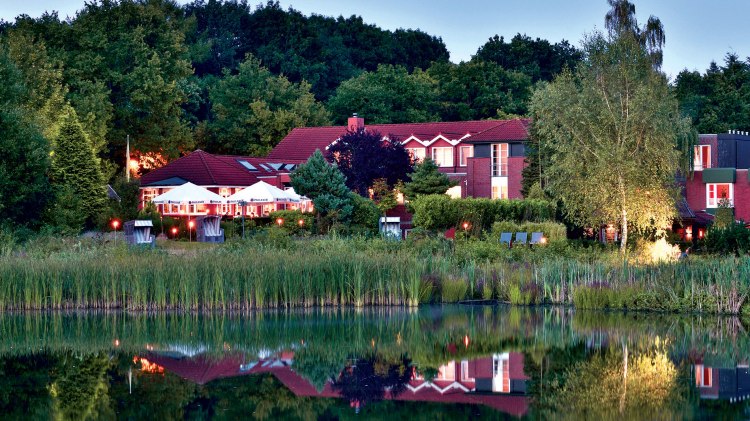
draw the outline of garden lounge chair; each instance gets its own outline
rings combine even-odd
[[[124,227],[124,236],[127,244],[137,246],[142,246],[142,245],[154,247],[155,245],[155,236],[150,234],[153,227],[153,224],[151,220],[133,220],[125,222]]]
[[[527,233],[525,232],[517,232],[515,238],[514,245],[526,245],[527,243]]]
[[[502,232],[500,238],[500,243],[503,244],[507,244],[509,248],[512,244],[512,233],[510,232]]]
[[[531,235],[531,239],[529,242],[530,245],[534,245],[543,244],[543,238],[544,240],[543,233],[541,232],[533,232]]]

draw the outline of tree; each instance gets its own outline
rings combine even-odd
[[[527,114],[527,106],[531,93],[531,77],[516,71],[507,71],[494,62],[488,62],[477,60],[457,64],[442,62],[435,63],[428,69],[428,73],[437,83],[441,108],[440,112],[442,121],[474,120],[498,117],[499,113],[521,115]]]
[[[234,75],[227,70],[224,76],[210,92],[212,107],[212,117],[203,130],[199,130],[198,137],[202,133],[206,137],[203,141],[209,151],[236,154],[265,155],[285,136],[295,127],[324,125],[329,123],[328,115],[324,107],[316,101],[310,90],[310,85],[305,82],[299,84],[291,83],[283,76],[273,76],[255,57],[250,56],[240,65],[238,73]]]
[[[674,180],[682,156],[689,154],[690,143],[683,140],[693,136],[689,121],[680,116],[677,102],[667,85],[666,78],[652,67],[650,56],[635,37],[625,35],[608,40],[599,32],[585,40],[584,45],[587,59],[579,65],[575,73],[565,72],[551,83],[537,90],[532,99],[533,127],[543,146],[551,151],[550,163],[546,169],[547,189],[562,202],[567,216],[580,225],[597,226],[619,220],[622,235],[621,251],[625,252],[629,226],[639,229],[668,226],[675,213],[675,199],[678,193]]]
[[[605,17],[605,25],[611,38],[615,38],[624,35],[630,35],[634,37],[647,52],[652,61],[653,66],[658,69],[661,65],[663,61],[663,54],[662,49],[665,43],[665,34],[663,26],[659,18],[650,16],[646,24],[642,27],[639,26],[635,15],[635,5],[628,0],[607,0],[611,8],[607,13]]]
[[[414,172],[410,175],[411,181],[405,183],[402,192],[409,199],[415,198],[421,195],[440,194],[445,194],[449,188],[458,184],[450,180],[446,174],[440,172],[437,166],[433,160],[427,157],[423,161],[415,165]]]
[[[38,129],[36,124],[27,118],[27,113],[23,111],[20,99],[27,96],[22,74],[4,51],[0,48],[0,123],[0,185],[0,224],[7,222],[18,224],[32,224],[38,221],[47,201],[49,186],[46,174],[49,167],[49,144]]]
[[[497,35],[491,38],[482,46],[478,50],[476,54],[472,57],[472,61],[481,61],[495,63],[507,71],[513,71],[522,73],[530,77],[533,82],[542,81],[550,81],[565,68],[573,69],[582,58],[581,52],[564,40],[558,43],[552,44],[548,41],[539,38],[533,39],[528,36],[519,34],[513,37],[509,43],[505,42],[504,38]]]
[[[336,121],[342,122],[350,115],[355,112],[367,118],[371,123],[397,123],[438,121],[438,110],[439,106],[435,81],[425,72],[417,69],[410,74],[404,66],[379,65],[376,71],[364,73],[341,83],[328,103],[328,108]]]
[[[297,193],[309,197],[313,202],[318,218],[319,227],[337,222],[345,222],[350,218],[352,211],[350,192],[346,185],[346,179],[339,169],[327,162],[320,150],[316,150],[306,163],[302,164],[291,173],[291,183]]]
[[[96,217],[103,209],[106,198],[105,184],[100,168],[99,160],[96,156],[91,144],[83,130],[75,112],[71,107],[66,107],[63,113],[59,133],[53,145],[51,172],[51,177],[54,186],[63,187],[58,190],[63,192],[69,189],[80,199],[80,214],[90,221],[94,221]],[[64,199],[65,195],[59,198]]]
[[[413,170],[411,157],[399,140],[393,136],[384,137],[380,132],[364,129],[348,131],[328,148],[327,157],[330,162],[335,162],[340,170],[346,178],[346,185],[352,190],[363,196],[369,196],[368,191],[377,179],[384,179],[389,188],[393,188],[399,180],[405,180]]]
[[[372,191],[372,199],[375,203],[381,215],[385,215],[388,210],[392,209],[398,205],[397,194],[396,190],[388,185],[387,180],[383,178],[375,180],[370,190]]]

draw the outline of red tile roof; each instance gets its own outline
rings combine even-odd
[[[201,150],[197,150],[187,155],[171,162],[165,166],[148,173],[141,178],[141,186],[157,185],[161,182],[177,177],[201,186],[249,186],[259,181],[258,177],[275,176],[281,173],[288,173],[291,169],[286,165],[299,163],[296,161],[290,161],[278,162],[264,158],[223,155],[214,155]],[[241,161],[245,161],[258,170],[252,171],[242,165]]]
[[[402,141],[413,135],[421,140],[430,140],[440,135],[452,140],[458,140],[467,135],[473,136],[497,128],[497,134],[506,138],[497,140],[525,140],[528,136],[525,131],[529,120],[489,120],[446,122],[391,124],[383,124],[365,125],[366,129],[380,132],[380,134],[398,136]],[[269,160],[303,161],[310,157],[316,149],[323,150],[347,131],[347,126],[326,126],[324,127],[305,127],[293,129],[271,152],[268,156]]]
[[[514,120],[505,120],[502,124],[498,125],[474,135],[467,139],[467,143],[498,141],[523,141],[528,139],[528,126],[531,120],[525,119],[516,119]]]

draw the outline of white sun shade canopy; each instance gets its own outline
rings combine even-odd
[[[157,204],[221,204],[226,203],[224,198],[213,192],[189,182],[184,184],[158,196],[152,199],[152,203]]]
[[[289,187],[291,188],[286,188],[284,191],[296,200],[297,202],[310,201],[308,197],[300,195],[295,192],[293,188]]]
[[[227,198],[227,203],[239,203],[243,202],[248,203],[264,203],[287,202],[299,202],[299,198],[295,195],[293,196],[283,190],[280,189],[263,181],[260,181],[232,195]]]

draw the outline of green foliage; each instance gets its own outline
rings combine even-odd
[[[358,76],[341,83],[328,103],[328,108],[336,121],[342,122],[355,111],[372,123],[406,123],[434,121],[438,120],[438,101],[435,81],[426,73],[419,69],[414,70],[411,74],[404,66],[379,65],[376,71],[365,72]]]
[[[381,215],[385,215],[387,211],[392,209],[397,206],[397,194],[396,190],[388,186],[387,180],[383,179],[376,179],[371,188],[373,201],[376,205]]]
[[[313,201],[315,212],[319,215],[318,228],[324,230],[333,223],[348,221],[352,213],[352,208],[350,192],[346,185],[346,180],[344,176],[338,169],[327,162],[320,150],[316,150],[306,163],[300,165],[291,173],[291,183],[297,193],[308,197]]]
[[[450,180],[448,176],[438,170],[438,167],[431,158],[425,158],[422,162],[415,164],[414,171],[410,176],[412,181],[405,183],[402,192],[406,198],[412,199],[422,195],[441,194],[445,194],[448,189],[458,184]]]
[[[491,234],[492,238],[496,240],[500,238],[500,234],[504,232],[516,233],[521,232],[531,233],[536,232],[542,232],[549,243],[551,242],[567,239],[566,225],[555,222],[527,222],[519,223],[511,221],[496,221],[492,226]]]
[[[638,229],[668,225],[675,214],[675,201],[678,191],[674,183],[674,175],[679,167],[681,156],[689,152],[689,148],[677,151],[678,140],[691,132],[690,123],[679,114],[676,100],[669,89],[664,76],[653,69],[649,55],[633,37],[625,36],[609,40],[596,33],[585,41],[586,60],[578,66],[575,73],[565,72],[553,82],[538,89],[532,99],[533,126],[542,143],[552,152],[550,162],[545,171],[546,189],[563,203],[566,214],[573,222],[585,226],[596,226],[617,221],[623,226],[621,248],[626,249],[628,225]]]
[[[52,156],[51,175],[54,188],[67,187],[80,201],[79,211],[84,219],[93,222],[103,208],[106,198],[106,193],[98,159],[94,153],[92,146],[77,119],[77,115],[73,109],[68,107],[64,112],[61,122],[59,133],[54,143]],[[62,197],[57,197],[58,206],[68,206],[68,204],[58,204]]]
[[[475,59],[470,61],[457,64],[442,62],[435,63],[428,70],[428,74],[437,82],[441,109],[440,114],[443,121],[470,120],[475,120],[498,117],[502,114],[523,115],[527,113],[528,101],[531,95],[531,78],[523,73],[507,70],[498,64]]]
[[[411,200],[410,205],[413,210],[413,226],[431,230],[438,230],[461,226],[464,222],[468,222],[477,233],[483,230],[489,231],[495,221],[504,220],[521,222],[526,221],[545,221],[554,219],[556,206],[551,202],[537,200],[496,200],[477,198],[453,199],[445,195],[427,195]]]
[[[46,175],[49,165],[49,145],[37,128],[33,121],[29,121],[25,112],[21,108],[20,99],[26,95],[21,74],[4,51],[0,48],[0,123],[0,185],[0,223],[25,224],[33,224],[39,220],[42,210],[49,199],[49,185]]]
[[[450,303],[454,303],[465,299],[468,291],[468,283],[466,279],[458,277],[455,278],[451,277],[450,278],[444,279],[441,286],[441,298],[442,302]]]
[[[280,210],[271,213],[269,216],[272,224],[277,224],[277,220],[280,218],[283,220],[281,228],[291,234],[296,235],[302,235],[309,234],[313,227],[313,216],[309,213],[304,213],[298,210]]]
[[[361,233],[367,235],[371,235],[377,233],[379,219],[382,215],[379,207],[370,199],[361,196],[352,192],[350,195],[352,206],[352,214],[349,228],[352,233]]]
[[[321,126],[329,123],[328,114],[322,105],[316,101],[307,82],[292,83],[283,75],[275,76],[267,69],[261,66],[261,61],[249,55],[239,66],[235,74],[226,68],[220,81],[210,89],[210,102],[212,106],[211,120],[199,127],[196,135],[198,140],[206,149],[216,152],[245,155],[260,156],[266,155],[275,145],[295,127],[312,126]]]
[[[479,48],[473,59],[494,63],[509,71],[519,72],[531,78],[532,82],[536,82],[540,80],[550,81],[565,69],[573,69],[582,58],[583,54],[565,40],[552,45],[548,40],[534,39],[519,33],[512,38],[510,42],[506,43],[503,37],[494,36]]]
[[[721,227],[718,223],[714,223],[708,230],[702,245],[704,246],[706,252],[727,255],[738,255],[736,256],[746,255],[750,250],[750,231],[742,221],[738,222],[733,221]]]
[[[718,228],[723,228],[727,227],[735,222],[734,215],[734,209],[728,199],[720,199],[718,203],[718,207],[715,215],[714,226]]]

